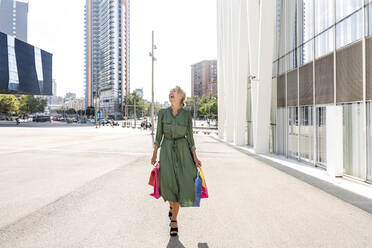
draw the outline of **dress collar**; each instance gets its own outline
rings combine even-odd
[[[178,111],[176,115],[173,115],[172,109],[171,105],[170,107],[167,108],[169,109],[171,114],[173,117],[177,117],[179,114],[183,109],[183,107],[181,107]]]

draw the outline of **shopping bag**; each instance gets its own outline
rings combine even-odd
[[[202,180],[201,196],[199,197],[204,198],[208,198],[208,192],[205,180],[204,174],[201,167],[200,169],[199,167],[200,171],[200,176]]]
[[[149,181],[149,185],[153,186],[154,191],[150,195],[157,199],[161,198],[160,197],[159,188],[159,177],[160,173],[159,166],[159,161],[156,166],[151,172]]]
[[[197,178],[195,180],[195,204],[192,206],[196,207],[200,207],[201,192],[202,186],[202,180],[200,176],[200,175],[199,171],[197,174]]]

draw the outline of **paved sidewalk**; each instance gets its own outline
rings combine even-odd
[[[35,129],[0,129],[0,137],[9,144],[0,153],[0,247],[49,247],[142,247],[245,247],[369,247],[372,243],[372,215],[317,188],[295,178],[225,144],[206,136],[195,136],[198,155],[203,162],[210,198],[202,201],[200,208],[181,208],[179,219],[179,239],[169,239],[168,205],[161,199],[156,200],[147,195],[152,191],[147,182],[151,167],[149,163],[151,156],[151,136],[147,133],[127,129],[106,127],[99,130],[91,128]],[[24,140],[15,142],[12,137]],[[16,214],[25,207],[23,214]],[[33,144],[34,138],[38,144]]]

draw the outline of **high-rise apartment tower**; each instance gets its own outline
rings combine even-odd
[[[94,107],[98,105],[103,116],[108,117],[116,118],[122,115],[124,107],[124,100],[129,91],[130,82],[129,67],[129,46],[130,48],[129,35],[129,0],[86,0],[85,13],[85,103],[86,107]],[[99,99],[99,106],[95,101],[97,95]]]
[[[27,42],[27,28],[28,6],[28,1],[12,0],[0,0],[0,32],[5,33],[25,42]]]

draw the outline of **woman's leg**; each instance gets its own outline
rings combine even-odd
[[[173,211],[174,207],[173,209],[174,203],[170,201],[167,202],[169,202],[170,210],[169,208],[170,215],[169,213],[169,217],[170,219],[173,213]]]
[[[173,206],[172,207],[172,218],[170,219],[174,220],[177,220],[177,218],[180,206],[179,202],[172,202]]]
[[[179,202],[169,202],[171,207],[172,207],[171,212],[172,212],[171,221],[171,226],[172,228],[176,228],[178,227],[177,222],[177,218],[179,210],[180,205]],[[179,233],[176,231],[172,231],[171,234],[174,233]]]

